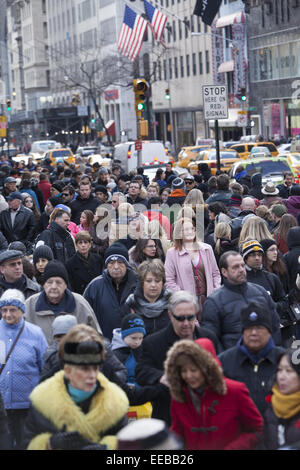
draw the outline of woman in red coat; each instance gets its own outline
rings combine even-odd
[[[201,339],[194,342],[186,340],[177,341],[169,351],[165,364],[165,372],[172,399],[171,403],[172,429],[185,443],[185,449],[192,450],[247,450],[255,448],[262,434],[263,420],[250,396],[247,388],[243,383],[231,380],[224,377],[212,343],[207,339]]]

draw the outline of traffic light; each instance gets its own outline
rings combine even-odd
[[[171,90],[167,89],[165,91],[165,99],[170,100],[170,91]]]
[[[90,127],[91,129],[95,129],[95,117],[93,113],[91,116],[90,123]]]
[[[140,118],[142,117],[142,113],[145,109],[145,105],[146,95],[148,91],[149,87],[149,86],[145,79],[134,79],[133,82],[133,89],[135,96],[135,109],[137,117]]]
[[[74,93],[72,99],[72,106],[77,106],[80,102],[80,98],[79,93]]]
[[[247,88],[241,88],[240,93],[240,97],[241,101],[245,101],[247,100],[246,89]]]
[[[10,99],[6,99],[7,111],[11,111],[11,100]]]

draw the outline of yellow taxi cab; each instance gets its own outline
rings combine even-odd
[[[209,144],[206,145],[202,145],[192,146],[182,147],[181,150],[178,155],[178,166],[184,168],[188,168],[188,166],[191,161],[198,160],[198,155],[200,151],[203,151],[211,148],[213,146]]]
[[[217,158],[215,149],[210,150],[202,151],[199,154],[197,161],[191,162],[188,166],[189,171],[193,174],[196,174],[198,170],[198,163],[207,163],[211,170],[211,174],[215,175],[217,171]],[[241,160],[240,156],[235,150],[229,149],[221,149],[220,152],[220,170],[223,172],[228,172],[234,163]]]
[[[51,165],[55,166],[59,162],[63,162],[68,165],[75,164],[75,157],[71,149],[67,148],[62,148],[58,149],[53,149],[48,151],[44,154],[43,159],[50,158],[51,162]]]
[[[242,143],[235,144],[230,147],[230,149],[233,149],[237,151],[240,157],[244,158],[248,158],[253,147],[267,147],[273,157],[278,156],[279,154],[278,150],[275,144],[271,142],[240,142]]]

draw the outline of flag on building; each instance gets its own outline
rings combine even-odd
[[[193,14],[201,17],[203,22],[208,25],[211,26],[212,23],[215,17],[219,10],[222,0],[197,0],[196,3]]]
[[[144,18],[137,14],[130,8],[126,4],[124,17],[118,40],[117,47],[120,53],[132,61],[135,61],[139,54],[142,44],[148,23]]]
[[[166,24],[167,18],[167,16],[148,2],[147,0],[144,0],[145,11],[153,32],[155,39],[161,42],[163,39],[163,32]]]

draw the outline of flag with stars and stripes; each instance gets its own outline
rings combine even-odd
[[[145,11],[153,32],[155,39],[161,42],[163,41],[163,34],[167,19],[167,16],[148,2],[147,0],[144,0]]]
[[[126,4],[124,17],[118,40],[117,47],[119,52],[130,60],[135,61],[139,54],[142,44],[148,23],[143,17],[137,14],[130,8]]]

